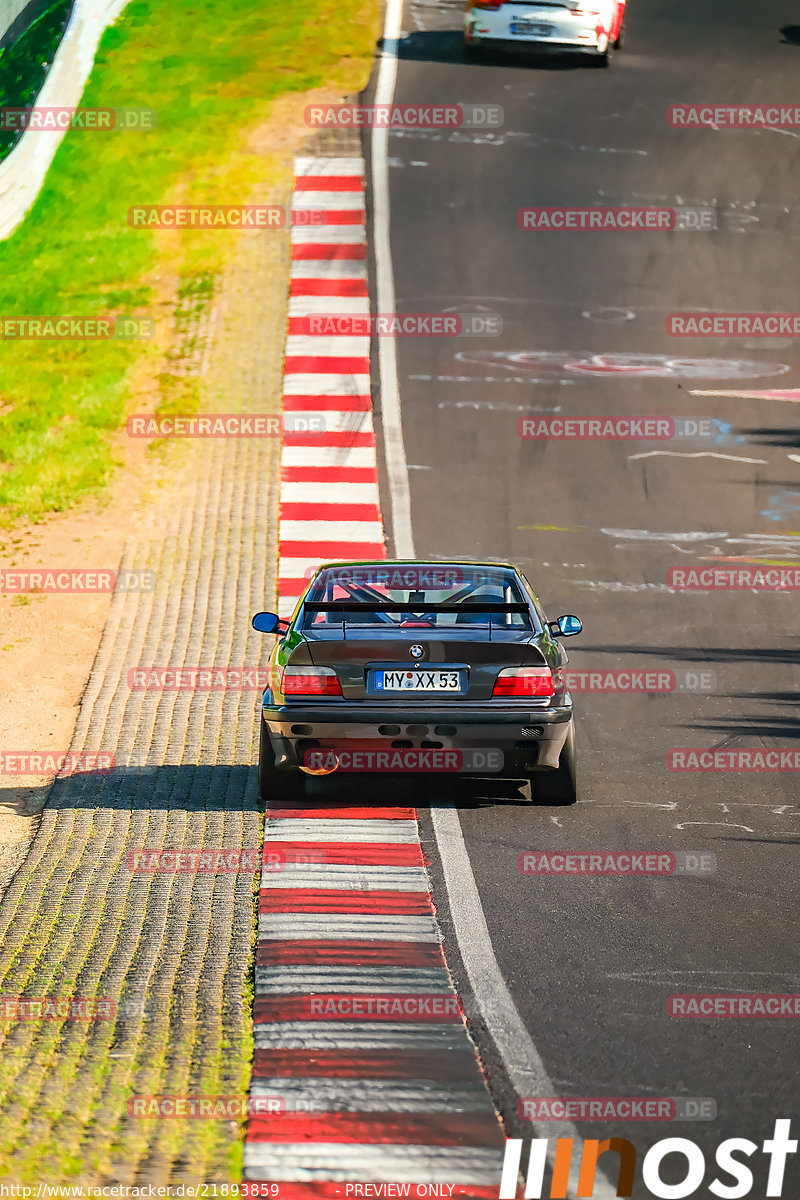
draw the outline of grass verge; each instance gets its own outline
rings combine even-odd
[[[220,0],[198,0],[190,5],[170,0],[132,0],[119,22],[104,35],[81,105],[104,107],[149,107],[157,110],[157,128],[146,132],[70,130],[61,144],[40,196],[22,226],[0,248],[0,316],[44,316],[157,315],[162,328],[151,341],[4,340],[0,396],[0,525],[64,510],[104,485],[118,460],[111,435],[122,423],[133,396],[155,385],[181,277],[217,273],[240,235],[230,231],[157,232],[129,228],[127,210],[136,203],[246,203],[262,186],[265,194],[288,167],[280,152],[260,153],[252,134],[269,119],[271,106],[279,97],[328,85],[342,92],[358,91],[366,83],[378,30],[378,0],[309,0],[301,7],[278,0],[242,0],[233,6]]]

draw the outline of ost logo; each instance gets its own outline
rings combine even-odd
[[[644,1156],[641,1166],[642,1181],[649,1194],[661,1200],[682,1200],[697,1193],[706,1179],[706,1162],[702,1150],[689,1138],[671,1137],[656,1142]],[[619,1156],[616,1193],[620,1197],[632,1196],[637,1163],[637,1152],[632,1142],[624,1138],[613,1137],[603,1140],[588,1139],[583,1142],[576,1196],[584,1199],[594,1196],[598,1158],[611,1150]],[[725,1179],[715,1178],[704,1186],[710,1193],[725,1200],[739,1200],[750,1195],[755,1176],[743,1159],[750,1159],[759,1149],[758,1143],[739,1137],[725,1140],[717,1148],[714,1161]],[[798,1141],[790,1138],[790,1119],[776,1119],[772,1138],[764,1141],[760,1149],[770,1160],[765,1196],[782,1197],[787,1157],[797,1153]],[[573,1138],[558,1138],[555,1143],[549,1197],[553,1200],[564,1200],[570,1180]],[[550,1139],[532,1139],[524,1196],[541,1200]],[[512,1200],[516,1197],[523,1139],[507,1139],[498,1200]],[[683,1159],[683,1179],[677,1183],[665,1183],[661,1176],[662,1163],[670,1155]],[[608,1186],[601,1180],[599,1191],[608,1194]]]

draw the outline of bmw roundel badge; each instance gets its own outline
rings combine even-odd
[[[410,646],[409,651],[410,654],[413,658],[418,659],[422,657],[424,653],[424,647],[419,644],[414,644]]]

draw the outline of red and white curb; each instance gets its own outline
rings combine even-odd
[[[265,848],[283,870],[264,869],[260,888],[254,1012],[256,1045],[250,1099],[274,1097],[279,1111],[249,1118],[244,1155],[244,1179],[279,1184],[279,1200],[325,1200],[368,1195],[442,1196],[488,1200],[498,1195],[505,1142],[445,964],[414,808],[337,805],[325,808],[310,800],[297,805],[269,804],[265,822]],[[349,220],[333,226],[294,225],[292,286],[285,391],[286,411],[337,414],[326,435],[290,434],[284,438],[279,583],[282,615],[290,612],[306,583],[308,569],[324,560],[385,557],[369,390],[369,339],[311,337],[291,332],[293,319],[313,312],[367,312],[363,159],[298,159],[295,207],[325,209]],[[364,1185],[393,1185],[390,1191],[364,1190]]]
[[[295,165],[296,177],[292,213],[324,214],[326,224],[292,223],[292,255],[288,331],[285,362],[283,406],[287,421],[302,416],[323,418],[326,432],[285,432],[283,448],[279,538],[279,612],[288,616],[308,581],[310,570],[326,560],[386,557],[379,505],[376,450],[370,397],[369,336],[326,336],[307,333],[308,316],[340,314],[367,316],[369,312],[366,263],[364,160],[359,158],[299,158]]]

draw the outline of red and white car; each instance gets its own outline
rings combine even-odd
[[[591,56],[598,65],[608,66],[614,50],[621,46],[624,33],[626,0],[467,0],[464,21],[464,36],[467,50],[473,52],[483,47],[500,46],[585,53]]]

